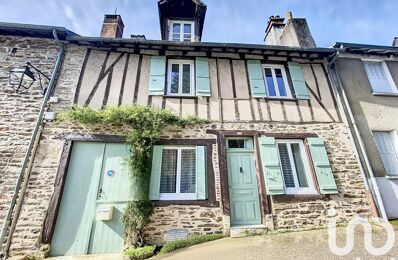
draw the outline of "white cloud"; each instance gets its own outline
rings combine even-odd
[[[76,17],[74,12],[71,6],[67,5],[65,5],[64,8],[64,12],[66,17],[71,23],[73,27],[73,29],[76,33],[80,34],[84,34],[84,30],[82,28]]]

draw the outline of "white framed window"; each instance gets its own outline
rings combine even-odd
[[[163,149],[162,158],[160,182],[160,200],[197,200],[196,189],[196,148],[188,146],[180,147],[165,146]]]
[[[384,61],[370,60],[362,60],[364,65],[365,70],[370,83],[374,94],[398,94],[398,90],[386,64]]]
[[[291,92],[288,83],[285,68],[283,65],[265,64],[263,66],[264,78],[268,97],[283,98],[292,98]]]
[[[382,162],[386,172],[386,175],[389,176],[398,177],[398,139],[397,132],[395,131],[388,132],[384,131],[374,131],[373,133],[377,148],[382,160]]]
[[[167,95],[176,96],[194,96],[194,60],[179,60],[173,59],[168,61],[168,76],[167,91]]]
[[[298,139],[278,139],[277,141],[279,157],[281,165],[281,168],[285,186],[286,194],[317,194],[311,174],[308,157],[305,151],[304,142]]]
[[[169,40],[172,41],[177,41],[194,42],[195,40],[195,33],[194,22],[192,21],[170,21],[169,26]]]

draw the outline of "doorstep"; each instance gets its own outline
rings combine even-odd
[[[100,255],[91,255],[73,256],[64,256],[52,257],[46,259],[57,260],[82,260],[86,259],[105,260],[122,260],[124,259],[123,254],[104,254]]]
[[[232,226],[230,229],[230,237],[234,238],[251,236],[256,235],[263,235],[267,234],[268,230],[268,228],[264,225],[247,225],[243,226]]]

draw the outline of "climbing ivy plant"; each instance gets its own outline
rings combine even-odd
[[[144,242],[143,233],[145,226],[149,224],[151,215],[153,214],[153,205],[148,198],[151,169],[152,153],[153,146],[160,136],[168,130],[169,130],[202,124],[206,122],[196,117],[181,118],[166,110],[136,105],[129,105],[131,106],[107,107],[98,111],[87,107],[74,107],[61,113],[59,117],[59,121],[68,121],[79,124],[127,127],[130,129],[126,137],[126,140],[130,147],[130,156],[125,160],[131,170],[135,191],[135,201],[129,202],[121,218],[122,223],[126,228],[127,242],[133,247],[142,246]]]

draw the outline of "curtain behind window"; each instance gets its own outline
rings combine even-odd
[[[183,149],[182,151],[181,149],[181,176],[180,193],[195,193],[196,191],[196,151],[194,150],[187,150]]]
[[[177,165],[177,150],[167,149],[163,149],[162,160],[161,176],[160,185],[160,193],[176,193],[176,187]]]

